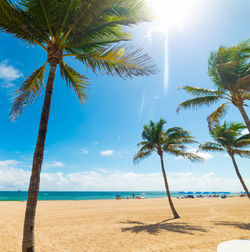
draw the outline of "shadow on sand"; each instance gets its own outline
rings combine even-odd
[[[143,232],[147,232],[150,234],[158,234],[160,231],[165,230],[167,231],[180,233],[193,235],[195,231],[202,232],[206,232],[208,231],[200,226],[190,225],[186,223],[182,222],[170,223],[165,223],[171,220],[175,220],[173,218],[162,221],[152,224],[147,224],[142,222],[134,221],[129,221],[121,222],[119,223],[128,224],[135,224],[137,225],[131,227],[121,228],[121,231],[124,232],[128,231],[136,233]]]
[[[250,223],[241,223],[237,222],[221,221],[216,221],[218,222],[214,222],[213,221],[214,225],[227,226],[234,226],[234,227],[246,230],[250,230]]]

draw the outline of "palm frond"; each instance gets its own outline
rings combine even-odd
[[[191,136],[189,137],[179,137],[175,139],[170,140],[169,143],[170,144],[189,144],[196,143],[198,142],[193,139],[195,138]]]
[[[250,139],[246,139],[238,141],[234,144],[234,147],[241,148],[243,148],[250,147]]]
[[[250,147],[250,134],[246,134],[238,138],[235,142],[234,147],[239,148],[243,148]]]
[[[184,102],[180,104],[179,105],[177,108],[177,112],[178,112],[182,109],[197,109],[203,106],[208,106],[217,102],[220,98],[219,96],[203,96],[205,97],[200,97],[191,99]]]
[[[248,86],[246,86],[246,90],[247,88],[249,91],[246,91],[248,92],[244,91],[241,91],[241,97],[245,100],[250,100],[250,91],[249,93],[250,90],[250,85],[248,83]],[[249,82],[250,84],[250,79]]]
[[[74,55],[83,54],[96,51],[97,48],[107,48],[107,46],[111,46],[112,44],[116,44],[121,42],[128,41],[131,39],[131,34],[123,32],[119,33],[116,32],[115,34],[106,34],[106,33],[101,36],[99,33],[95,35],[86,34],[88,35],[82,37],[81,36],[77,37],[75,41],[71,40],[69,46],[64,49],[70,54],[65,54],[68,55]]]
[[[223,94],[223,92],[222,91],[209,89],[196,87],[188,86],[181,86],[183,87],[179,87],[187,92],[185,93],[188,93],[199,97],[208,96],[219,96]]]
[[[169,153],[177,157],[182,157],[182,158],[190,160],[191,162],[195,162],[199,161],[197,162],[203,161],[203,158],[196,154],[187,152],[183,150],[174,148],[168,148],[168,153]]]
[[[0,0],[0,31],[12,34],[16,37],[21,39],[25,41],[26,43],[31,44],[36,44],[36,42],[42,43],[49,38],[48,37],[43,28],[40,24],[36,22],[32,16],[17,5],[11,1],[7,0]]]
[[[105,36],[115,34],[121,34],[122,26],[130,26],[142,22],[151,20],[149,9],[145,1],[139,0],[127,0],[123,1],[111,0],[99,0],[90,2],[86,1],[81,1],[80,4],[76,10],[77,15],[73,18],[67,22],[64,40],[67,39],[73,46],[79,45],[78,41],[86,37],[100,35]],[[117,29],[120,32],[116,33]]]
[[[137,144],[138,147],[145,146],[149,145],[152,146],[153,149],[154,144],[153,144],[148,141],[142,141]]]
[[[239,136],[240,135],[242,130],[247,128],[246,127],[243,123],[234,122],[232,122],[228,125],[225,124],[224,128],[229,129],[227,130],[231,131],[232,134],[235,133],[235,136]]]
[[[116,3],[113,7],[111,11],[119,17],[129,17],[135,20],[136,23],[140,22],[151,21],[152,19],[152,17],[149,6],[147,2],[143,0],[127,0],[123,1],[116,1]]]
[[[168,135],[177,131],[180,131],[184,130],[180,127],[173,127],[166,130],[166,135]]]
[[[250,151],[244,150],[234,150],[234,154],[238,155],[243,158],[250,158]]]
[[[86,100],[87,96],[86,91],[88,85],[87,78],[84,76],[75,71],[74,69],[69,66],[63,61],[60,64],[60,70],[62,78],[66,80],[66,83],[69,88],[73,87],[74,90],[78,96],[80,102],[84,104]]]
[[[144,159],[145,159],[151,155],[152,154],[152,150],[147,150],[149,151],[140,151],[134,156],[133,161],[135,164],[136,164],[143,160]]]
[[[221,152],[225,152],[225,149],[221,144],[212,142],[206,142],[201,144],[200,143],[198,150],[198,152],[202,150],[208,151]]]
[[[219,106],[216,110],[207,117],[208,127],[209,125],[209,130],[211,131],[214,126],[214,125],[219,124],[220,119],[223,118],[227,111],[227,103],[223,103],[223,104]]]
[[[33,103],[36,99],[41,93],[41,92],[44,87],[44,76],[46,63],[33,72],[30,76],[26,78],[26,80],[21,84],[20,88],[17,89],[16,96],[13,103],[12,102],[12,107],[10,112],[10,116],[11,120],[15,120],[23,111],[26,105]]]
[[[230,89],[233,89],[237,87],[237,83],[240,78],[246,75],[247,71],[246,65],[249,59],[249,55],[248,51],[250,47],[250,41],[249,39],[238,44],[234,46],[228,47],[221,46],[217,51],[211,52],[208,62],[208,73],[217,88],[227,91]]]
[[[145,76],[156,73],[155,67],[152,63],[150,58],[145,54],[143,54],[141,50],[135,50],[119,46],[119,47],[109,49],[105,49],[101,48],[96,50],[95,52],[91,52],[84,54],[75,55],[75,58],[82,62],[85,66],[91,68],[94,73],[98,73],[97,72],[109,75],[117,75],[120,77],[125,78],[135,76]]]
[[[22,0],[21,3],[22,5],[29,14],[34,18],[37,23],[41,24],[41,25],[51,37],[55,37],[56,33],[56,30],[59,29],[57,21],[58,17],[57,12],[58,14],[58,7],[59,9],[58,1],[54,0]]]

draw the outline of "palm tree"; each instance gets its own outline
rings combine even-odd
[[[250,151],[244,149],[250,146],[250,134],[241,135],[242,130],[246,128],[242,123],[231,123],[229,124],[224,121],[223,125],[216,125],[210,133],[215,142],[207,142],[203,143],[199,146],[199,150],[223,152],[227,152],[232,160],[236,173],[249,199],[250,199],[250,194],[239,171],[235,158],[235,154],[241,157],[245,157],[250,158]]]
[[[219,101],[223,102],[216,110],[209,115],[207,119],[210,131],[214,125],[218,124],[220,119],[226,114],[228,108],[228,104],[232,104],[238,108],[250,133],[250,121],[244,107],[248,105],[244,102],[250,100],[250,95],[249,91],[250,83],[250,65],[249,61],[250,53],[250,40],[248,40],[233,47],[220,47],[218,51],[211,53],[208,63],[208,73],[215,87],[215,90],[203,88],[187,86],[180,87],[190,94],[197,97],[186,101],[178,105],[177,111],[190,108],[196,109],[205,106],[209,106]]]
[[[175,127],[164,130],[164,126],[167,122],[161,118],[160,121],[156,124],[151,120],[148,125],[144,125],[144,128],[142,134],[143,141],[137,145],[141,147],[139,151],[134,157],[134,162],[137,163],[143,159],[147,158],[155,151],[160,156],[162,172],[164,180],[166,191],[168,198],[171,210],[175,218],[181,218],[175,209],[172,201],[166,175],[163,159],[164,152],[180,157],[186,158],[192,161],[198,161],[202,159],[195,154],[191,153],[185,151],[185,144],[194,143],[195,142],[189,132],[179,127]]]
[[[34,251],[34,231],[35,215],[39,190],[41,168],[43,161],[44,149],[52,95],[57,66],[59,65],[61,75],[68,87],[73,88],[82,103],[86,101],[86,89],[88,85],[87,78],[76,71],[65,62],[65,57],[72,57],[94,72],[110,75],[116,75],[124,78],[136,76],[143,76],[156,73],[149,57],[140,50],[126,47],[124,43],[130,39],[131,35],[123,31],[123,27],[134,25],[141,22],[150,20],[146,5],[143,0],[52,0],[22,0],[18,1],[0,0],[0,30],[13,35],[30,45],[39,46],[44,50],[48,59],[22,83],[14,100],[10,114],[12,120],[21,114],[26,106],[34,101],[45,87],[44,78],[46,67],[49,66],[49,73],[46,88],[37,141],[34,156],[25,216],[22,250],[26,252]]]

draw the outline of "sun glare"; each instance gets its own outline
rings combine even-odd
[[[192,13],[192,8],[195,0],[148,0],[149,5],[153,15],[154,19],[150,26],[147,36],[151,40],[152,32],[157,32],[164,36],[165,45],[164,46],[164,81],[163,86],[165,93],[167,92],[169,79],[169,70],[168,72],[169,64],[169,60],[168,53],[169,55],[168,44],[169,28],[174,27],[178,29],[181,29],[187,21],[188,17],[191,17]]]
[[[171,26],[175,27],[180,28],[184,25],[184,23],[188,16],[191,16],[191,7],[193,3],[193,0],[149,0],[150,7],[152,10],[155,20],[155,22],[160,30],[166,30]]]

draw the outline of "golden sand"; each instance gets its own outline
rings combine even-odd
[[[215,198],[207,199],[174,199],[175,206],[182,218],[173,220],[169,207],[167,199],[140,199],[118,200],[72,201],[40,201],[38,205],[35,234],[36,246],[36,251],[41,252],[118,252],[171,251],[178,252],[201,251],[216,251],[217,245],[221,242],[234,239],[250,239],[250,201],[246,198],[236,198],[219,199]],[[0,202],[0,252],[16,252],[21,251],[22,229],[25,207],[25,202]]]

